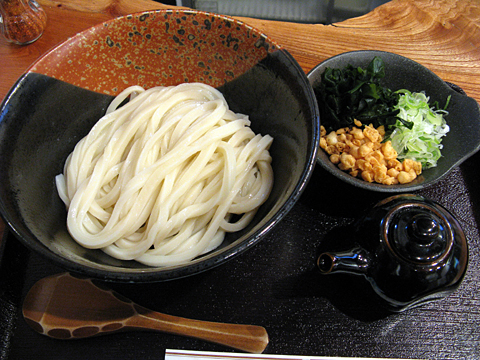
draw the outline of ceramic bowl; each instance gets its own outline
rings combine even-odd
[[[0,109],[0,205],[2,216],[24,244],[56,264],[70,271],[104,280],[146,282],[168,280],[195,274],[217,266],[250,248],[266,235],[288,212],[298,199],[311,175],[315,164],[319,139],[319,115],[315,96],[306,76],[296,61],[273,40],[247,25],[231,18],[195,11],[151,11],[114,19],[80,33],[43,56],[21,77],[5,99]],[[112,98],[127,86],[137,84],[147,88],[157,85],[174,85],[185,82],[203,82],[218,88],[224,95],[233,111],[250,115],[254,132],[273,135],[274,140],[271,150],[275,182],[271,195],[248,227],[239,233],[229,234],[219,248],[184,265],[159,268],[145,266],[133,261],[120,261],[108,256],[100,250],[90,250],[79,246],[70,236],[66,227],[66,208],[57,195],[54,177],[62,171],[65,159],[76,144],[102,115]]]
[[[455,167],[477,152],[480,148],[480,112],[478,103],[473,99],[465,95],[463,91],[453,84],[448,84],[427,68],[412,60],[393,53],[378,51],[368,50],[343,53],[328,59],[312,69],[307,76],[313,88],[317,88],[321,80],[321,76],[326,68],[342,68],[349,64],[366,68],[375,56],[381,57],[384,62],[386,75],[381,84],[393,90],[406,89],[415,92],[424,91],[429,96],[432,103],[436,101],[440,104],[445,104],[447,97],[451,95],[446,121],[450,127],[450,131],[442,140],[443,147],[442,156],[439,160],[437,166],[426,170],[416,179],[409,184],[386,185],[375,183],[370,183],[358,178],[353,177],[330,162],[328,155],[322,149],[318,155],[318,163],[327,171],[343,181],[356,187],[373,191],[393,193],[414,191],[430,186],[444,177]]]

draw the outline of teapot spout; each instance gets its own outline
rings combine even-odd
[[[322,274],[339,273],[347,273],[361,275],[366,275],[369,265],[369,257],[367,252],[360,247],[356,247],[350,250],[342,252],[324,252],[318,257],[317,266]]]

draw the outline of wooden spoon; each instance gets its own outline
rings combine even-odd
[[[139,329],[160,331],[172,334],[193,337],[227,346],[247,352],[258,353],[263,352],[269,342],[266,330],[261,326],[209,322],[189,319],[158,313],[138,305],[111,290],[99,288],[88,279],[75,278],[66,272],[41,279],[31,288],[26,297],[23,306],[23,315],[27,323],[37,332],[58,339],[73,339],[82,338],[114,332]]]

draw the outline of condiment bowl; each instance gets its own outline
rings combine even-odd
[[[444,81],[433,72],[417,62],[397,54],[380,51],[366,50],[343,53],[329,58],[312,69],[307,76],[312,86],[315,90],[321,81],[321,76],[326,68],[343,68],[349,64],[355,67],[366,68],[375,56],[381,57],[385,65],[385,75],[380,84],[394,91],[404,89],[414,92],[424,91],[430,98],[430,103],[445,104],[448,97],[452,96],[447,109],[448,113],[445,119],[451,129],[443,139],[442,157],[438,161],[437,166],[425,170],[413,181],[406,184],[386,185],[373,182],[372,183],[356,178],[341,170],[329,160],[329,156],[323,150],[319,151],[317,161],[324,169],[346,183],[362,189],[389,193],[410,192],[430,186],[446,176],[453,168],[459,165],[480,149],[480,109],[478,104],[474,99],[467,96],[458,86]],[[323,106],[319,102],[319,107]]]
[[[107,281],[149,282],[169,280],[196,274],[218,266],[256,244],[287,214],[299,198],[312,173],[316,160],[319,138],[319,112],[313,91],[304,72],[291,55],[273,40],[248,25],[228,17],[190,10],[144,12],[113,19],[76,35],[41,57],[17,82],[2,103],[0,111],[0,204],[1,214],[18,239],[33,251],[69,271]],[[186,82],[202,82],[217,88],[222,92],[233,111],[249,115],[255,133],[270,134],[274,139],[270,152],[275,179],[273,190],[248,227],[240,232],[228,234],[220,247],[185,264],[173,266],[151,267],[132,261],[116,260],[101,251],[83,248],[72,239],[66,227],[66,208],[57,193],[54,177],[62,171],[65,160],[76,144],[104,113],[114,96],[128,86],[139,85],[148,88],[158,85],[175,85]]]

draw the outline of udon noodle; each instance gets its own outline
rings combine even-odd
[[[133,260],[151,266],[166,266],[184,263],[219,246],[228,232],[238,231],[246,227],[269,195],[273,185],[273,174],[269,150],[273,137],[257,135],[251,130],[248,116],[233,113],[219,91],[205,84],[192,83],[166,87],[157,87],[146,90],[138,86],[129,87],[113,100],[106,113],[77,145],[66,161],[63,173],[56,177],[57,192],[68,209],[67,227],[74,240],[86,248],[100,249],[116,259]]]

